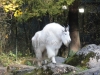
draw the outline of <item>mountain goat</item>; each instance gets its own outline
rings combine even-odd
[[[47,54],[46,52],[48,58],[51,59],[52,63],[56,63],[55,57],[58,53],[60,46],[61,48],[62,42],[65,46],[69,47],[68,46],[71,41],[70,35],[69,32],[69,27],[64,27],[57,23],[51,23],[47,24],[41,31],[36,32],[34,36],[32,38],[32,45],[34,49],[35,54],[38,61],[38,65],[41,65],[41,63],[40,63],[43,57],[42,56],[44,55],[42,55],[45,50],[46,50]]]

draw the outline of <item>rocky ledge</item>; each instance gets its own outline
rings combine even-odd
[[[49,63],[44,65],[40,67],[23,65],[11,65],[6,68],[1,68],[0,71],[0,75],[100,75],[100,47],[99,45],[91,44],[89,45],[88,45],[79,50],[79,51],[72,56],[66,59],[61,57],[56,57],[57,64]]]

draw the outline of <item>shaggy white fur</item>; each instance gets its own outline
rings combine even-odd
[[[38,58],[39,63],[38,64],[40,63],[43,57],[42,58],[42,53],[46,50],[48,58],[50,58],[54,64],[55,63],[56,63],[55,57],[58,53],[59,48],[61,47],[62,43],[64,43],[64,45],[68,46],[69,42],[70,44],[71,39],[69,33],[69,27],[66,28],[57,23],[50,23],[46,25],[43,29],[43,30],[36,32],[34,36],[32,38],[32,45],[34,49],[36,56],[37,60]]]

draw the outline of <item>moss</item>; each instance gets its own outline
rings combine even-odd
[[[88,53],[85,57],[84,57],[82,61],[83,61],[81,64],[81,66],[86,66],[87,62],[89,62],[90,57],[92,57],[93,58],[96,54],[93,52]]]
[[[74,65],[72,66],[77,66],[80,62],[80,60],[78,59],[80,59],[78,55],[77,57],[76,53],[74,56],[70,57],[69,56],[65,62],[65,64]]]
[[[31,72],[24,75],[52,75],[53,73],[48,67],[45,71],[43,68],[38,68],[40,69],[35,69]]]
[[[82,67],[86,66],[86,64],[89,60],[90,57],[94,57],[95,55],[95,53],[93,52],[88,53],[85,57],[82,53],[82,55],[76,55],[76,54],[68,58],[67,59],[65,62],[65,64],[67,64],[75,66],[82,66]]]

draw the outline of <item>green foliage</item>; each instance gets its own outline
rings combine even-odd
[[[75,0],[3,0],[1,4],[2,4],[4,9],[7,13],[12,12],[13,13],[15,18],[19,21],[22,22],[22,20],[26,21],[31,18],[38,17],[36,18],[40,18],[48,14],[49,14],[50,17],[52,17],[52,16],[57,18],[59,15],[63,14],[64,9],[63,11],[62,8],[63,4],[64,5],[68,6],[72,4],[74,1]],[[66,11],[68,11],[67,9]]]
[[[70,50],[69,55],[69,57],[72,57],[74,55],[76,54],[74,53],[77,53],[72,50]]]
[[[1,53],[0,56],[0,65],[7,66],[13,64],[24,64],[32,66],[30,65],[32,65],[32,61],[27,60],[31,58],[32,57],[26,56],[28,57],[22,57],[22,53],[18,52],[18,59],[16,61],[16,54],[14,54],[14,53],[10,51],[11,52],[5,53]]]
[[[17,56],[10,51],[8,55],[11,57],[15,58]]]
[[[26,64],[30,66],[32,66],[32,63],[29,61],[28,60]]]
[[[75,0],[9,0],[14,3],[12,4],[18,4],[17,10],[13,12],[19,11],[21,8],[21,14],[16,14],[18,15],[20,15],[16,17],[15,15],[16,18],[17,20],[22,21],[23,18],[25,21],[26,21],[31,18],[34,17],[41,17],[46,15],[47,13],[51,16],[55,16],[63,13],[64,10],[62,10],[62,6],[64,5],[69,6],[67,5],[73,4],[71,3]]]
[[[1,53],[0,56],[0,64],[4,66],[8,66],[8,65],[13,63],[14,60],[15,62],[15,56],[16,58],[15,54],[14,54],[11,52],[10,52],[6,54],[5,53]]]
[[[71,65],[76,66],[80,65],[81,61],[80,59],[82,58],[76,55],[74,55],[72,56],[67,58],[65,62],[67,64]]]

